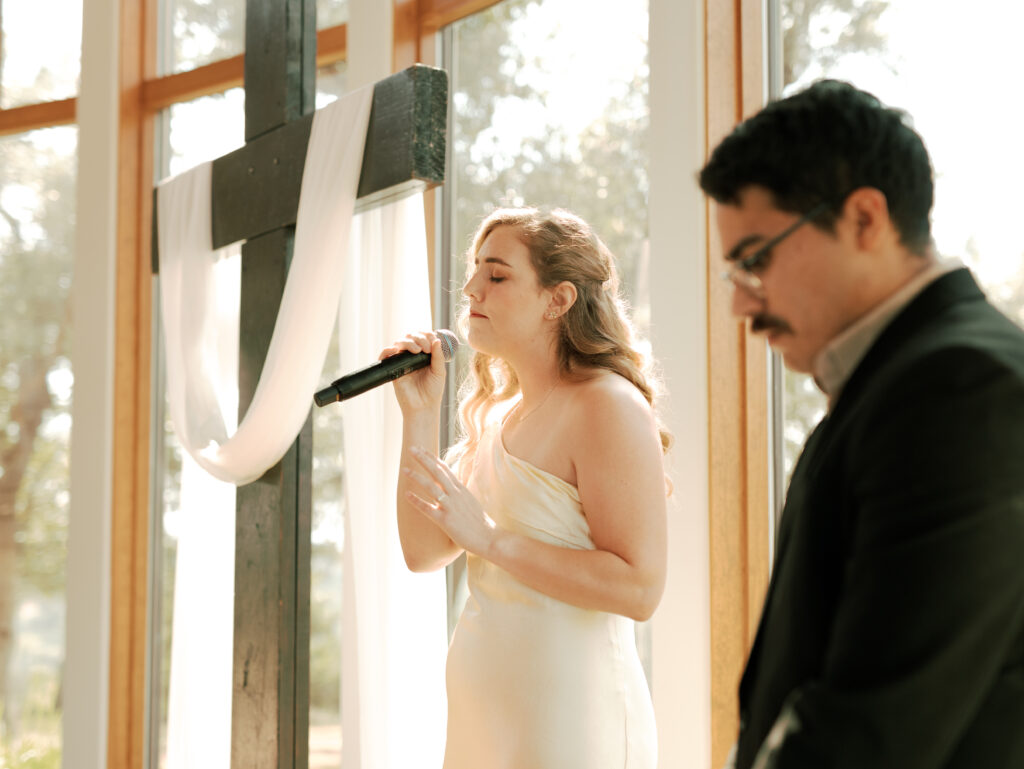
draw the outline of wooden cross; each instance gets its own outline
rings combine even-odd
[[[300,186],[315,99],[315,0],[246,0],[245,146],[214,161],[212,170],[213,242],[215,249],[243,239],[242,260],[239,368],[239,420],[249,407],[267,353],[291,257]],[[235,601],[231,766],[235,769],[305,769],[308,765],[310,551],[312,479],[312,422],[309,418],[283,459],[255,482],[237,488],[236,514]],[[356,207],[360,211],[442,183],[444,174],[448,76],[441,70],[416,65],[375,84]],[[156,224],[154,220],[153,269],[157,271]]]

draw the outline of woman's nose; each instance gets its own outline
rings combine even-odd
[[[479,299],[478,290],[479,283],[477,281],[478,276],[474,274],[467,279],[462,288],[462,292],[466,297],[474,299]]]

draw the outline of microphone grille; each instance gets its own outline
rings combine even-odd
[[[447,329],[437,329],[436,333],[441,343],[442,351],[445,362],[450,362],[454,357],[459,344],[458,340],[454,333]]]

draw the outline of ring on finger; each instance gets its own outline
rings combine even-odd
[[[448,497],[447,493],[442,492],[437,498],[436,503],[437,507],[442,507]]]

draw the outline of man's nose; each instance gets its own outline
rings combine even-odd
[[[756,295],[749,290],[734,283],[732,286],[732,314],[738,318],[747,318],[763,310],[764,303],[763,298]]]

